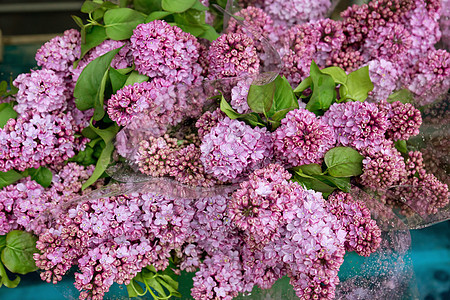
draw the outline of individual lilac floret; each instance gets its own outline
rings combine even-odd
[[[368,62],[369,70],[369,75],[374,87],[369,96],[373,102],[379,102],[387,99],[392,92],[397,88],[399,77],[401,73],[401,70],[397,69],[397,65],[388,60],[382,59],[376,59]]]
[[[227,34],[224,34],[211,43],[211,45],[208,51],[209,69],[209,79],[218,79],[226,77],[237,77],[241,76],[254,75],[259,73],[259,63],[260,63],[253,40],[248,35],[237,33],[231,33]]]
[[[361,102],[348,102],[344,103],[334,103],[325,113],[322,119],[326,123],[331,126],[336,135],[337,141],[340,144],[344,146],[351,146],[359,149],[384,140],[384,135],[389,126],[389,122],[385,112],[378,109],[375,103]]]
[[[81,51],[81,37],[79,32],[73,28],[64,32],[63,36],[58,36],[45,43],[36,53],[35,58],[38,66],[42,66],[43,68],[58,71],[67,72],[69,68],[75,60],[79,59]]]
[[[253,82],[253,78],[249,77],[249,78],[241,80],[237,82],[236,86],[233,87],[231,91],[231,99],[230,103],[233,108],[240,114],[247,113],[249,109],[248,103],[247,102],[247,98],[250,86]]]
[[[202,154],[200,158],[205,168],[205,171],[222,181],[232,181],[238,178],[238,177],[259,167],[272,157],[272,145],[270,132],[265,128],[252,128],[243,122],[226,117],[216,125],[202,140],[201,149]]]
[[[21,74],[15,79],[13,83],[19,90],[16,96],[16,100],[18,103],[14,108],[19,113],[23,113],[32,110],[41,113],[45,112],[46,113],[65,109],[66,104],[65,85],[63,79],[53,71],[44,69],[45,70],[33,70],[29,73]]]
[[[412,136],[419,134],[419,129],[422,123],[422,119],[420,111],[413,106],[409,103],[404,104],[399,101],[391,103],[390,121],[391,125],[387,131],[387,136],[394,141],[401,140],[408,140]]]
[[[281,124],[273,134],[275,156],[281,160],[286,162],[290,166],[296,166],[313,163],[321,163],[323,157],[328,150],[335,146],[336,142],[335,134],[330,126],[324,120],[316,118],[315,114],[305,109],[296,109],[289,112],[281,122]]]
[[[371,189],[383,191],[398,183],[406,177],[406,171],[404,159],[401,154],[394,146],[393,142],[389,140],[384,140],[382,143],[370,145],[362,149],[361,150],[361,154],[366,157],[362,160],[363,168],[363,173],[360,177],[360,180],[363,185]]]
[[[193,35],[182,31],[179,27],[170,25],[164,21],[160,20],[156,20],[149,23],[140,24],[134,29],[133,34],[130,39],[132,52],[137,71],[152,78],[157,77],[161,77],[173,83],[178,83],[191,84],[200,78],[202,69],[198,63],[199,53],[199,43]]]
[[[323,19],[331,5],[331,1],[327,0],[312,1],[298,0],[287,0],[283,1],[277,0],[264,0],[265,11],[276,21],[290,26],[307,22],[313,20]]]
[[[133,85],[128,85],[117,91],[107,102],[107,113],[111,119],[121,126],[129,124],[134,117],[149,107],[150,93],[152,86],[149,82],[144,82],[142,83],[136,83]]]
[[[372,59],[386,59],[392,61],[399,61],[404,60],[406,52],[412,47],[412,39],[409,32],[402,24],[394,23],[388,23],[384,26],[376,27],[369,32],[364,44],[363,49],[364,55]]]
[[[198,130],[198,136],[201,140],[207,134],[217,125],[217,123],[224,119],[227,116],[222,111],[220,108],[218,108],[212,112],[208,111],[207,111],[198,118],[195,125]]]
[[[372,218],[369,210],[363,201],[353,199],[353,197],[348,193],[338,191],[330,195],[326,201],[328,210],[337,217],[338,221],[341,222],[347,233],[345,245],[346,251],[354,251],[358,254],[367,257],[377,250],[381,242],[381,231],[374,220]]]

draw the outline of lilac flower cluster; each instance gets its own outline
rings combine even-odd
[[[314,1],[296,0],[278,1],[280,0],[264,0],[265,11],[274,19],[276,23],[280,23],[284,25],[291,25],[304,23],[311,20],[316,20],[324,18],[327,12],[331,5],[331,1],[327,0]]]
[[[347,102],[345,103],[334,103],[325,113],[322,118],[325,123],[332,127],[336,135],[338,143],[344,146],[351,146],[360,149],[374,143],[378,143],[384,139],[385,133],[389,126],[389,122],[385,112],[378,109],[376,104],[365,102]]]
[[[368,62],[369,71],[369,75],[374,87],[370,94],[369,98],[374,102],[378,102],[387,99],[392,92],[397,89],[398,80],[400,79],[401,71],[396,67],[397,65],[388,60],[382,59],[376,59]]]
[[[369,256],[379,248],[381,241],[381,231],[374,220],[372,219],[369,210],[363,201],[354,199],[350,194],[341,192],[335,192],[327,198],[327,208],[332,214],[336,216],[339,222],[341,222],[347,232],[347,236],[345,244],[346,251],[354,251],[358,254],[364,256]]]
[[[236,120],[232,120],[226,117],[207,133],[203,139],[200,148],[202,153],[200,159],[204,166],[207,173],[212,175],[219,180],[224,182],[236,180],[240,176],[264,165],[273,156],[272,147],[271,134],[264,128],[253,128],[241,121]]]
[[[260,63],[253,40],[245,34],[237,33],[230,33],[222,35],[214,41],[212,42],[208,51],[209,71],[208,79],[216,79],[226,77],[235,77],[258,74],[259,70],[259,63]]]
[[[45,43],[37,52],[35,58],[38,66],[42,66],[43,68],[55,71],[66,72],[80,56],[81,52],[81,35],[76,29],[71,29],[64,32],[63,36],[58,36]]]
[[[273,134],[275,156],[282,161],[286,161],[287,165],[294,166],[313,163],[321,163],[326,152],[336,144],[336,139],[335,134],[332,129],[323,118],[319,119],[311,112],[305,109],[300,109],[291,110],[281,122],[281,126],[277,128]]]
[[[247,103],[247,98],[250,87],[253,81],[253,78],[249,77],[250,78],[239,80],[236,85],[236,86],[233,87],[231,91],[231,99],[230,103],[233,108],[240,114],[247,113],[250,109]]]
[[[216,126],[218,122],[222,121],[225,117],[226,116],[222,111],[220,108],[218,108],[212,112],[208,111],[207,111],[200,116],[197,120],[195,125],[198,131],[198,137],[202,140],[204,136],[210,132],[212,128]]]
[[[399,101],[391,103],[391,110],[389,119],[390,121],[390,126],[386,133],[388,138],[394,141],[401,140],[407,140],[411,137],[419,134],[419,129],[422,123],[422,117],[420,111],[413,106],[409,103],[404,104]]]
[[[34,255],[37,266],[44,270],[41,276],[43,280],[56,283],[73,265],[77,265],[79,270],[75,275],[75,287],[81,291],[80,298],[102,299],[104,294],[108,291],[113,282],[128,284],[135,275],[148,265],[152,265],[158,270],[164,270],[169,264],[170,251],[181,246],[190,234],[190,223],[194,215],[194,211],[187,200],[167,198],[152,194],[134,194],[114,197],[94,199],[81,202],[71,209],[58,220],[58,225],[50,229],[40,236],[36,246],[41,252]]]
[[[179,27],[170,25],[164,21],[160,20],[156,20],[149,23],[139,24],[134,31],[130,39],[131,44],[130,46],[136,68],[137,71],[152,78],[163,78],[173,83],[183,83],[189,85],[201,79],[202,69],[197,61],[199,57],[199,44],[196,38],[190,34],[182,31]]]

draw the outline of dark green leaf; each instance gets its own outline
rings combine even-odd
[[[335,83],[333,79],[330,75],[325,74],[321,72],[314,61],[311,63],[310,74],[312,80],[313,92],[309,101],[306,106],[309,111],[314,112],[321,110],[324,111],[328,109],[331,105],[336,96]]]
[[[105,25],[106,29],[106,34],[110,39],[117,40],[122,40],[130,38],[133,32],[137,25],[144,22],[146,18],[146,16],[139,12],[129,8],[119,8],[106,11],[104,18]]]
[[[110,68],[109,73],[112,89],[113,94],[114,94],[125,85],[125,83],[127,80],[128,76],[122,74],[115,69],[114,68]]]
[[[6,246],[3,250],[1,254],[1,259],[7,269],[14,273],[22,274],[26,274],[34,271],[38,269],[33,258],[33,254],[39,252],[36,248],[36,244],[37,238],[30,233],[18,230],[13,230],[8,233],[6,239]]]
[[[107,39],[105,28],[101,26],[92,26],[89,32],[86,32],[86,34],[85,43],[81,43],[81,58],[90,50],[95,47],[102,43],[103,41]]]
[[[52,172],[48,169],[44,167],[40,167],[37,169],[27,169],[28,173],[32,180],[36,181],[38,183],[42,186],[44,187],[48,187],[51,185],[53,176]]]
[[[315,178],[331,186],[336,187],[345,192],[350,192],[351,187],[350,182],[350,178],[348,177],[335,177],[324,175],[313,175]]]
[[[126,86],[128,85],[132,85],[136,83],[141,83],[147,81],[148,81],[149,77],[145,75],[140,74],[136,71],[132,71],[130,75],[128,77],[124,85]]]
[[[80,28],[84,28],[86,26],[83,24],[83,20],[80,17],[73,15],[71,17]]]
[[[99,91],[98,96],[95,100],[94,105],[94,112],[93,116],[94,120],[98,121],[102,119],[105,114],[104,105],[104,94],[106,86],[106,84],[109,79],[109,69],[107,69],[107,70],[104,74],[101,82]]]
[[[347,75],[345,71],[339,67],[335,66],[331,66],[333,67],[328,67],[321,70],[322,73],[330,75],[337,84],[346,84],[347,80]]]
[[[315,163],[310,164],[293,167],[292,170],[296,171],[301,170],[303,174],[310,175],[321,175],[323,174],[322,169],[320,165]]]
[[[0,260],[0,287],[1,287],[3,283],[6,287],[11,288],[15,288],[19,284],[21,279],[20,278],[19,276],[16,276],[15,280],[11,281],[8,277],[8,275],[6,271],[2,262]]]
[[[1,81],[0,84],[0,97],[4,96],[6,94],[8,85],[6,81]]]
[[[274,121],[281,121],[286,115],[289,111],[296,109],[296,107],[291,107],[284,109],[276,112],[276,113],[272,115],[271,119]]]
[[[167,298],[168,296],[162,285],[160,284],[158,280],[155,279],[158,277],[153,277],[146,279],[146,284],[147,282],[148,286],[155,290],[158,294],[159,297],[162,297]]]
[[[11,184],[21,179],[23,176],[19,173],[14,170],[10,170],[6,172],[0,172],[0,188],[2,188]]]
[[[84,128],[81,133],[82,133],[83,136],[88,138],[92,140],[93,140],[100,136],[93,130],[91,126]]]
[[[347,89],[346,94],[346,98],[362,102],[367,98],[369,92],[373,90],[374,86],[370,79],[369,72],[369,67],[365,66],[349,74],[346,85]]]
[[[225,99],[223,96],[222,96],[220,104],[220,109],[231,119],[236,119],[242,116],[242,115],[236,112]]]
[[[298,102],[294,94],[293,90],[291,86],[285,77],[277,76],[275,80],[275,91],[273,100],[273,104],[268,114],[269,118],[270,117],[277,112],[287,109],[294,109],[299,107]]]
[[[171,0],[162,0],[161,5],[163,9],[163,10],[171,12],[180,13],[185,11],[192,7],[195,4],[196,0],[179,0],[175,1]]]
[[[161,11],[162,9],[161,4],[161,0],[135,0],[133,1],[134,7],[135,9],[141,12],[148,14],[154,11]]]
[[[273,104],[275,91],[275,80],[263,85],[252,85],[250,86],[247,98],[247,102],[250,108],[253,112],[260,113],[265,113],[269,112]]]
[[[358,151],[348,147],[336,147],[331,149],[325,154],[324,159],[326,166],[327,164],[327,173],[334,177],[346,177],[357,176],[362,174],[362,161],[364,157],[358,153]]]
[[[71,162],[76,162],[81,165],[86,166],[88,166],[96,163],[97,159],[94,156],[94,150],[95,149],[90,146],[86,146],[84,150],[79,152],[73,157],[68,160]]]
[[[97,58],[87,65],[81,73],[74,90],[74,96],[76,99],[76,105],[79,110],[86,110],[95,107],[97,103],[103,102],[105,83],[106,85],[106,78],[111,62],[115,55],[119,52],[120,48],[118,48],[107,53]]]
[[[402,89],[400,90],[395,92],[390,95],[387,100],[390,103],[392,103],[396,101],[399,101],[404,104],[407,103],[411,103],[414,99],[412,92],[407,89]]]
[[[395,147],[400,153],[407,154],[409,152],[407,147],[407,143],[406,140],[399,140],[395,142]]]
[[[18,114],[17,113],[9,103],[1,103],[0,106],[0,128],[3,128],[9,119],[14,119],[16,118]]]
[[[165,17],[173,14],[172,12],[162,11],[155,11],[151,13],[150,13],[146,19],[145,18],[145,23],[147,23],[151,22],[155,20],[160,20],[165,18]]]
[[[2,250],[6,245],[6,235],[1,235],[0,238],[0,253]]]
[[[266,126],[261,119],[258,114],[254,113],[247,113],[249,114],[244,114],[239,117],[238,119],[244,121],[253,127],[259,126],[264,127]]]
[[[323,193],[324,196],[327,196],[335,190],[336,188],[329,185],[313,177],[308,176],[308,177],[295,173],[292,179],[292,180],[297,182],[299,183],[306,188],[309,189],[315,190],[315,191]]]

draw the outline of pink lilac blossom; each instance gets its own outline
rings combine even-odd
[[[365,157],[362,162],[363,168],[363,172],[360,178],[361,183],[368,188],[375,190],[383,191],[400,182],[406,178],[406,169],[404,159],[399,151],[394,146],[393,142],[389,140],[385,140],[379,144],[370,145],[360,150],[360,152]]]
[[[288,0],[284,1],[276,0],[264,0],[264,9],[272,18],[275,22],[290,26],[307,22],[313,20],[323,19],[331,5],[331,1],[327,0],[312,1],[298,0]]]
[[[37,52],[35,58],[38,66],[55,71],[66,72],[75,61],[80,58],[81,50],[81,36],[79,32],[73,28],[69,30],[66,30],[62,36],[58,36],[45,43]]]
[[[343,69],[348,73],[352,72],[359,68],[364,62],[364,59],[362,55],[359,50],[356,50],[350,47],[344,49],[332,51],[326,60],[325,65],[328,66],[337,66]]]
[[[413,106],[412,104],[408,103],[403,104],[399,101],[394,101],[396,102],[391,103],[391,110],[389,119],[391,124],[389,128],[386,133],[388,138],[392,139],[394,141],[403,140],[407,140],[411,137],[419,134],[419,129],[422,123],[422,117],[420,111]]]
[[[320,32],[321,36],[316,46],[316,52],[313,56],[315,62],[320,66],[325,66],[327,60],[332,52],[337,51],[341,49],[345,38],[342,28],[342,24],[340,21],[336,21],[329,19],[323,19],[312,23],[315,28]]]
[[[345,244],[346,251],[355,251],[357,254],[368,257],[379,248],[381,241],[381,231],[374,220],[372,218],[369,210],[363,201],[354,199],[350,194],[339,191],[331,194],[326,201],[328,211],[337,217],[338,221],[341,222],[347,232],[347,236]]]
[[[200,75],[202,73],[202,69],[198,63],[200,45],[194,36],[188,33],[182,31],[179,27],[170,25],[164,21],[160,20],[156,20],[149,23],[140,24],[134,29],[133,34],[130,39],[131,44],[130,46],[136,67],[137,71],[152,78],[156,77],[160,77],[165,79],[172,83],[183,83],[189,85],[202,79]]]
[[[156,177],[166,176],[170,174],[171,169],[167,161],[173,152],[177,151],[180,147],[177,143],[177,139],[171,138],[167,134],[163,136],[156,138],[150,136],[147,140],[143,140],[139,143],[137,151],[137,163],[140,171],[144,174]]]
[[[370,145],[378,143],[384,140],[384,135],[389,126],[389,122],[385,112],[379,109],[376,104],[365,102],[348,102],[344,103],[336,103],[330,106],[321,119],[330,126],[333,130],[335,132],[338,144],[345,146],[351,146],[357,149],[361,149]]]
[[[328,150],[335,146],[336,142],[335,134],[330,126],[322,119],[318,119],[315,114],[305,109],[296,109],[287,113],[280,126],[274,131],[273,135],[275,157],[285,162],[290,166],[295,166],[313,163],[321,163],[324,155]]]
[[[197,120],[195,125],[198,131],[198,138],[203,139],[205,135],[209,133],[213,127],[214,128],[217,124],[217,123],[224,119],[227,116],[222,111],[220,108],[218,108],[212,112],[208,111],[207,111],[200,116]]]
[[[253,78],[249,77],[249,78],[241,80],[238,81],[236,85],[232,88],[231,93],[231,99],[230,104],[238,113],[243,114],[248,112],[250,108],[249,107],[247,103],[247,99],[249,88],[253,81]]]
[[[204,136],[200,147],[202,154],[200,158],[205,168],[206,173],[211,174],[219,180],[224,181],[236,180],[240,176],[259,167],[271,158],[273,154],[272,149],[271,135],[266,128],[252,128],[243,122],[226,117],[210,130],[210,132]]]
[[[387,99],[392,92],[396,90],[401,73],[401,71],[398,66],[398,65],[388,60],[382,59],[375,59],[368,62],[369,70],[369,75],[372,82],[375,88],[369,93],[369,99],[376,103]]]
[[[209,79],[218,79],[226,77],[236,77],[254,75],[259,73],[259,65],[260,61],[257,55],[256,48],[252,39],[245,34],[237,33],[229,33],[227,34],[223,34],[218,38],[212,42],[208,51],[209,71]]]
[[[39,113],[47,113],[55,111],[61,111],[65,109],[66,105],[65,87],[63,79],[53,71],[44,69],[45,70],[31,70],[31,73],[20,74],[14,81],[13,83],[19,90],[16,96],[16,101],[19,103],[13,108],[19,113],[23,113],[27,111],[33,110]]]
[[[8,120],[3,129],[0,129],[0,170],[3,172],[13,169],[23,171],[29,168],[37,168],[46,164],[53,165],[63,162],[75,155],[74,151],[76,142],[72,125],[73,118],[70,113],[64,114],[33,114],[29,112],[21,115],[17,120],[13,119]]]

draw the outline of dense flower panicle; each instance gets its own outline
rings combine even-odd
[[[315,114],[305,109],[296,109],[289,112],[281,122],[281,124],[273,134],[275,157],[285,162],[290,166],[295,166],[313,163],[321,163],[326,152],[336,144],[336,139],[335,134],[330,126],[322,119],[318,119]]]
[[[64,110],[66,106],[65,85],[63,79],[53,71],[44,69],[45,70],[31,70],[31,73],[20,74],[14,81],[13,83],[19,90],[16,96],[16,101],[19,103],[13,108],[19,113],[23,113],[27,111],[34,110],[40,113],[48,113],[54,111],[59,111]]]
[[[127,125],[131,122],[131,120],[150,106],[150,92],[153,86],[148,82],[144,82],[142,83],[136,83],[132,85],[128,85],[117,91],[107,102],[107,112],[110,118],[118,124],[122,126]]]
[[[5,172],[12,169],[23,171],[29,168],[37,168],[46,164],[53,165],[63,162],[75,155],[74,151],[76,142],[72,125],[72,117],[70,113],[64,114],[33,114],[29,112],[21,115],[17,120],[13,119],[8,120],[3,129],[0,129],[0,171]]]
[[[328,210],[337,217],[338,221],[341,222],[347,232],[347,236],[345,244],[346,251],[354,251],[360,255],[365,256],[369,256],[379,248],[381,241],[381,231],[374,220],[371,217],[369,210],[363,201],[353,199],[353,198],[349,193],[335,192],[329,196],[326,202]]]
[[[383,191],[400,182],[406,178],[406,169],[404,160],[400,152],[396,150],[392,141],[388,140],[384,140],[379,144],[373,144],[361,149],[361,154],[366,157],[362,160],[363,168],[363,173],[360,177],[360,180],[363,185],[371,189]]]
[[[239,114],[247,113],[250,108],[249,107],[247,102],[247,98],[250,87],[253,81],[253,78],[249,77],[249,78],[241,80],[238,81],[236,85],[232,88],[231,93],[231,99],[230,104]]]
[[[382,59],[376,59],[368,62],[369,70],[369,75],[372,82],[375,88],[370,92],[369,98],[374,102],[379,102],[387,99],[392,92],[397,88],[399,78],[401,74],[401,70],[397,69],[399,68],[398,64],[395,64],[388,60]]]
[[[256,48],[252,39],[247,35],[239,33],[230,33],[226,34],[222,34],[219,38],[212,42],[208,51],[209,69],[209,79],[219,79],[225,77],[237,77],[241,76],[254,75],[259,73],[259,67],[260,61],[257,55]]]
[[[37,52],[35,58],[38,66],[55,71],[67,72],[69,68],[73,63],[76,60],[80,58],[81,50],[81,37],[79,32],[75,29],[65,30],[63,36],[58,36],[45,43]]]
[[[204,166],[207,173],[212,175],[219,180],[224,182],[236,180],[240,176],[255,169],[263,166],[266,162],[270,160],[273,154],[272,147],[271,135],[266,128],[252,128],[243,122],[226,117],[210,130],[210,132],[204,136],[200,147],[202,154],[200,158]]]
[[[157,77],[161,77],[173,83],[178,83],[191,84],[201,79],[202,69],[198,63],[200,45],[194,36],[188,33],[182,31],[179,27],[170,25],[164,21],[160,20],[156,20],[149,23],[140,24],[134,29],[133,34],[130,39],[131,43],[130,47],[133,55],[137,71],[152,78]]]
[[[264,0],[264,10],[273,18],[275,22],[290,26],[307,22],[313,20],[323,19],[331,5],[331,1],[327,0],[312,1],[298,0],[289,0],[285,1],[275,0]]]
[[[401,24],[388,22],[385,26],[376,27],[369,32],[363,46],[364,55],[372,59],[384,59],[397,62],[403,60],[407,51],[412,47],[412,39],[408,30]]]
[[[411,137],[419,134],[419,129],[422,123],[422,117],[420,111],[413,106],[409,102],[404,104],[399,101],[391,103],[391,110],[390,114],[393,114],[389,118],[391,124],[387,132],[387,137],[394,141],[401,140],[407,140]]]
[[[347,73],[352,72],[359,68],[364,62],[364,59],[360,51],[349,47],[350,48],[345,48],[341,50],[332,51],[329,56],[326,60],[325,65],[328,66],[337,66],[345,70]]]
[[[210,132],[212,128],[216,126],[218,122],[222,121],[226,116],[222,111],[220,108],[218,108],[212,112],[208,111],[207,111],[200,116],[197,120],[195,125],[198,131],[198,135],[201,140],[204,136]]]
[[[170,167],[167,162],[172,153],[180,148],[177,143],[177,139],[171,138],[166,134],[164,136],[156,138],[150,137],[146,140],[142,140],[139,144],[137,151],[137,163],[140,171],[144,174],[152,176],[157,177],[167,176],[170,172]]]
[[[251,6],[249,6],[241,10],[236,13],[236,16],[243,18],[244,24],[250,26],[250,28],[243,28],[235,19],[231,18],[228,24],[227,32],[246,34],[249,29],[251,33],[255,33],[263,36],[267,38],[271,34],[273,33],[273,22],[271,18],[265,13],[263,9]],[[256,35],[255,38],[259,38]]]
[[[341,49],[345,38],[342,28],[342,24],[340,21],[336,21],[329,19],[323,19],[312,23],[315,28],[320,32],[321,36],[316,46],[316,52],[313,56],[315,62],[320,66],[324,66],[329,56],[333,51],[335,52]]]
[[[361,149],[374,143],[378,143],[384,140],[384,135],[389,126],[389,122],[385,112],[379,109],[375,103],[362,102],[356,102],[336,103],[332,105],[322,118],[335,132],[338,143],[344,146],[350,146]]]

